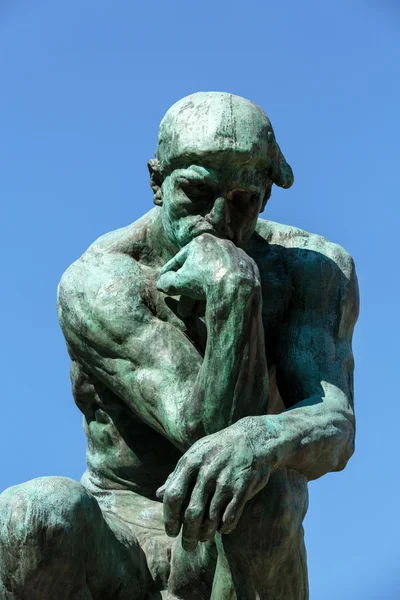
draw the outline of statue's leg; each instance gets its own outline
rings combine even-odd
[[[93,482],[91,475],[87,472],[82,479],[83,484],[98,501],[103,510],[104,517],[117,539],[125,539],[130,530],[130,537],[137,539],[145,555],[147,567],[151,575],[152,591],[145,600],[210,600],[217,555],[215,542],[201,543],[195,552],[188,553],[183,550],[180,536],[176,538],[168,537],[165,532],[162,503],[139,495],[129,490],[105,490],[97,487]],[[115,600],[110,594],[106,599]],[[133,596],[131,600],[137,600]]]
[[[140,600],[146,598],[149,584],[149,575],[143,553],[135,539],[127,540],[122,545],[107,524],[97,502],[80,483],[61,477],[42,477],[11,488],[0,494],[0,600],[94,600],[101,597],[122,600],[133,598]]]
[[[220,553],[216,575],[221,581],[215,580],[212,599],[225,600],[308,600],[308,579],[302,522],[308,508],[308,497],[307,484],[304,478],[294,471],[274,471],[266,487],[247,504],[236,530],[230,534],[221,536],[217,541]]]

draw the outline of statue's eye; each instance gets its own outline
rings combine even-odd
[[[214,198],[214,192],[212,188],[207,184],[200,182],[181,181],[180,186],[184,192],[192,201],[197,202],[212,202]]]
[[[259,195],[257,193],[246,190],[234,190],[232,193],[231,200],[234,207],[238,210],[244,213],[250,212],[256,208],[258,208],[259,199]]]

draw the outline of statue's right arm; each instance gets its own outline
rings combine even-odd
[[[245,304],[250,304],[253,313],[257,298],[247,293],[244,286],[235,286],[235,293],[242,298],[222,298],[213,304],[213,315],[208,320],[208,337],[206,354],[203,358],[192,343],[179,328],[156,317],[151,307],[148,290],[155,287],[155,282],[149,282],[138,264],[129,256],[119,253],[97,253],[90,250],[68,269],[60,282],[58,298],[59,320],[70,351],[82,365],[121,398],[138,417],[165,436],[184,452],[199,438],[223,429],[246,414],[245,397],[253,398],[252,385],[264,386],[267,394],[267,372],[265,360],[260,352],[260,360],[254,358],[258,346],[263,350],[263,332],[261,322],[261,295],[255,310],[256,317],[248,327],[249,312]],[[245,338],[250,331],[254,346],[252,354],[248,352]],[[243,407],[238,406],[234,394],[241,396]],[[260,377],[254,377],[254,367],[262,372]],[[224,313],[224,319],[217,319],[218,310]],[[236,303],[241,310],[231,309]],[[229,317],[226,313],[225,302],[229,309]],[[246,376],[251,380],[247,386]],[[245,356],[240,360],[241,351]]]
[[[168,438],[181,449],[187,446],[184,414],[186,397],[189,389],[195,385],[196,376],[201,364],[201,357],[196,349],[179,329],[157,318],[143,300],[146,293],[146,280],[138,264],[129,257],[120,253],[94,254],[90,251],[69,268],[62,277],[58,291],[58,312],[60,324],[70,351],[85,368],[105,384],[131,408],[141,419]]]

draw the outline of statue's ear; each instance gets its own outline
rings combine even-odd
[[[158,159],[150,159],[148,162],[148,167],[150,175],[150,186],[154,193],[154,197],[153,200],[156,205],[161,206],[162,204],[162,192],[161,190],[162,180],[160,172],[160,165]]]
[[[293,172],[290,166],[286,161],[274,137],[271,141],[269,156],[270,162],[270,171],[269,175],[271,180],[280,187],[287,188],[291,187],[294,181],[294,177]]]

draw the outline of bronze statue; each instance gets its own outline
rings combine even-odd
[[[357,282],[352,259],[341,247],[319,236],[259,218],[271,194],[273,184],[289,189],[293,182],[292,170],[281,153],[268,117],[256,104],[230,93],[196,93],[176,103],[161,121],[156,157],[148,162],[155,207],[132,225],[101,237],[63,274],[58,295],[59,318],[71,358],[71,378],[75,402],[83,414],[88,443],[87,470],[80,483],[61,477],[44,477],[7,489],[0,497],[0,600],[154,600],[163,598],[189,600],[307,600],[308,584],[302,522],[308,507],[307,481],[344,468],[354,448],[352,331],[359,311]]]

